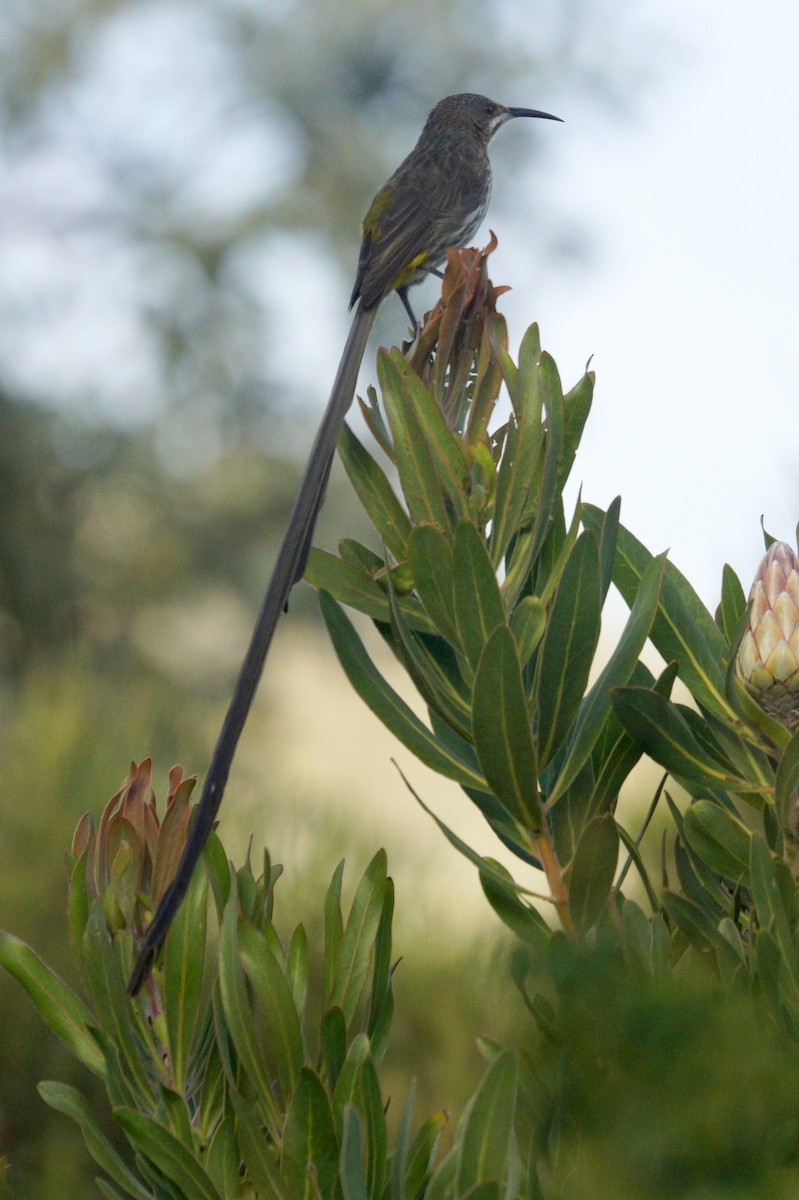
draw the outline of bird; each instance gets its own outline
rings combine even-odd
[[[498,129],[514,117],[530,117],[561,121],[557,116],[535,109],[507,107],[479,94],[458,94],[443,98],[431,111],[416,146],[375,196],[363,221],[363,235],[350,308],[358,301],[367,311],[376,307],[389,292],[396,290],[415,328],[417,323],[407,298],[407,289],[433,271],[445,260],[448,247],[466,245],[482,223],[488,208],[493,182],[487,146]]]
[[[408,299],[408,289],[439,269],[450,247],[463,248],[479,228],[489,207],[492,179],[488,148],[494,133],[511,119],[522,117],[563,120],[542,110],[506,106],[477,93],[461,93],[442,98],[431,111],[415,146],[375,196],[362,222],[362,242],[349,306],[355,311],[327,406],[314,441],[296,499],[210,765],[197,810],[174,877],[162,897],[143,942],[127,990],[134,996],[148,977],[156,953],[187,890],[191,877],[214,826],[238,740],[250,709],[276,626],[287,605],[291,589],[303,575],[341,429],[354,395],[359,369],[378,307],[389,294],[396,291],[416,333],[419,327]]]

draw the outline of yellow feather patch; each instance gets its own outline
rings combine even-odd
[[[363,233],[374,235],[378,234],[377,227],[380,219],[390,206],[393,200],[393,194],[388,188],[384,187],[375,196],[362,222]]]
[[[389,290],[392,290],[406,286],[417,281],[418,272],[429,259],[429,253],[425,251],[417,255],[404,266],[392,281]]]

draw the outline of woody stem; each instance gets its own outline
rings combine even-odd
[[[570,915],[568,901],[568,891],[550,833],[545,826],[535,834],[535,848],[542,865],[550,890],[552,899],[565,933],[572,939],[575,935],[575,929]]]

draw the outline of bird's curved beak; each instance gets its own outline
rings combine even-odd
[[[563,119],[543,111],[530,109],[521,107],[509,107],[507,110],[511,118],[520,117],[528,117],[548,119],[563,123]]]

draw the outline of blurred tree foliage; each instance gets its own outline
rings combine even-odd
[[[555,105],[558,95],[588,90],[606,100],[626,94],[646,53],[623,37],[627,5],[545,4],[533,11],[510,0],[481,4],[452,0],[422,9],[410,0],[338,4],[209,0],[204,3],[45,0],[5,5],[1,31],[0,125],[7,164],[0,245],[13,269],[0,285],[1,341],[6,377],[42,400],[59,399],[135,421],[166,405],[174,414],[189,409],[177,429],[193,451],[274,434],[270,407],[302,364],[287,358],[280,340],[287,310],[294,329],[329,279],[346,295],[359,239],[359,220],[372,194],[418,136],[421,114],[448,91],[477,90]],[[531,260],[571,244],[573,233],[516,186],[521,238]],[[514,157],[515,177],[537,162],[535,133],[497,148],[496,157]],[[612,69],[604,50],[612,41]]]
[[[0,14],[0,128],[5,169],[0,188],[0,741],[2,837],[0,844],[1,924],[30,939],[62,970],[62,880],[51,866],[81,810],[97,809],[134,754],[203,764],[227,685],[295,485],[294,457],[304,440],[292,433],[287,416],[332,366],[343,324],[331,327],[330,313],[342,310],[359,236],[359,219],[374,189],[411,146],[428,106],[448,90],[482,90],[519,102],[557,104],[557,96],[583,89],[615,104],[639,81],[632,63],[647,56],[621,36],[628,7],[577,0],[569,5],[453,0],[422,8],[412,0],[346,3],[235,0],[7,0]],[[0,1151],[14,1158],[19,1196],[86,1194],[85,1154],[35,1098],[33,1083],[47,1074],[65,1077],[22,999],[2,980],[0,994],[8,1034],[0,1040]],[[430,965],[408,1046],[450,1036],[461,1044],[487,1013],[488,998],[470,996],[462,967],[443,958],[438,975]],[[519,223],[530,258],[573,250],[576,234],[526,202]],[[427,1023],[430,991],[459,978],[467,1001],[438,1027]],[[528,154],[535,168],[535,141],[498,148],[500,155]]]

